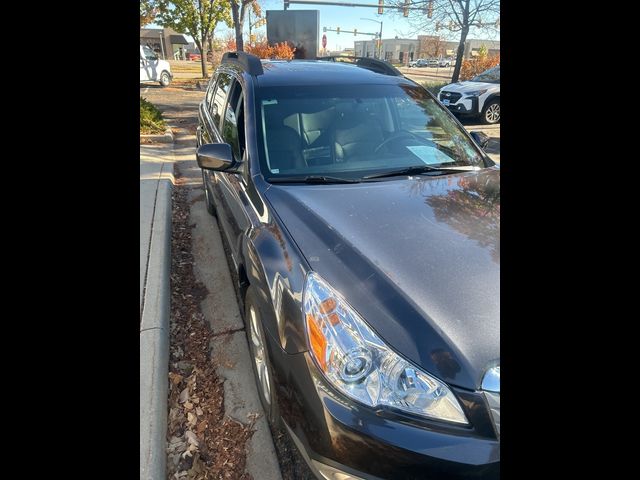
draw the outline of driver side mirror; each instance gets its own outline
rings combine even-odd
[[[233,171],[234,162],[231,147],[228,143],[212,143],[210,144],[204,144],[199,147],[196,152],[196,155],[198,166],[203,169],[217,171]]]
[[[469,133],[471,134],[470,135],[479,146],[484,150],[488,145],[490,139],[491,138],[484,133],[485,132],[477,131],[473,131]]]

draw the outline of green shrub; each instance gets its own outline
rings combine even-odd
[[[149,134],[164,133],[166,129],[166,125],[161,113],[156,106],[149,102],[144,98],[140,96],[140,134]]]

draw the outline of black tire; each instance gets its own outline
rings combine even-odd
[[[257,295],[254,287],[249,286],[246,293],[244,305],[245,309],[244,315],[245,329],[249,346],[251,361],[259,397],[268,422],[275,428],[280,428],[282,427],[280,414],[277,401],[273,371],[273,367],[269,357],[269,353],[266,341],[266,336],[262,324],[262,317],[258,306]],[[263,365],[268,374],[266,378],[266,384],[268,384],[268,394],[266,391],[264,384],[265,377],[259,373],[260,366],[257,356],[263,359],[264,363]],[[259,350],[253,337],[257,334],[264,347]],[[254,330],[252,319],[255,315],[255,328]]]
[[[159,82],[162,87],[168,87],[171,82],[171,78],[168,72],[167,71],[163,71],[160,76],[160,78]]]
[[[217,218],[217,214],[216,210],[209,193],[207,185],[205,179],[204,172],[202,173],[203,179],[203,188],[205,192],[205,201],[207,212],[212,216]]]
[[[480,115],[480,119],[483,124],[496,124],[500,122],[500,98],[491,100],[485,104]]]

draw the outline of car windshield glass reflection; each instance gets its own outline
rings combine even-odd
[[[415,166],[470,166],[485,167],[483,155],[469,140],[466,134],[444,109],[421,88],[408,85],[359,85],[327,88],[322,86],[275,87],[261,89],[256,105],[261,129],[260,145],[262,170],[266,178],[318,175],[355,179],[381,172]]]
[[[471,81],[478,82],[491,83],[495,83],[500,84],[500,67],[495,67],[488,70],[474,77]]]

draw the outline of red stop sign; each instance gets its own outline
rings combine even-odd
[[[327,43],[327,39],[326,34],[323,34],[322,41],[322,45],[323,49],[326,48]]]

